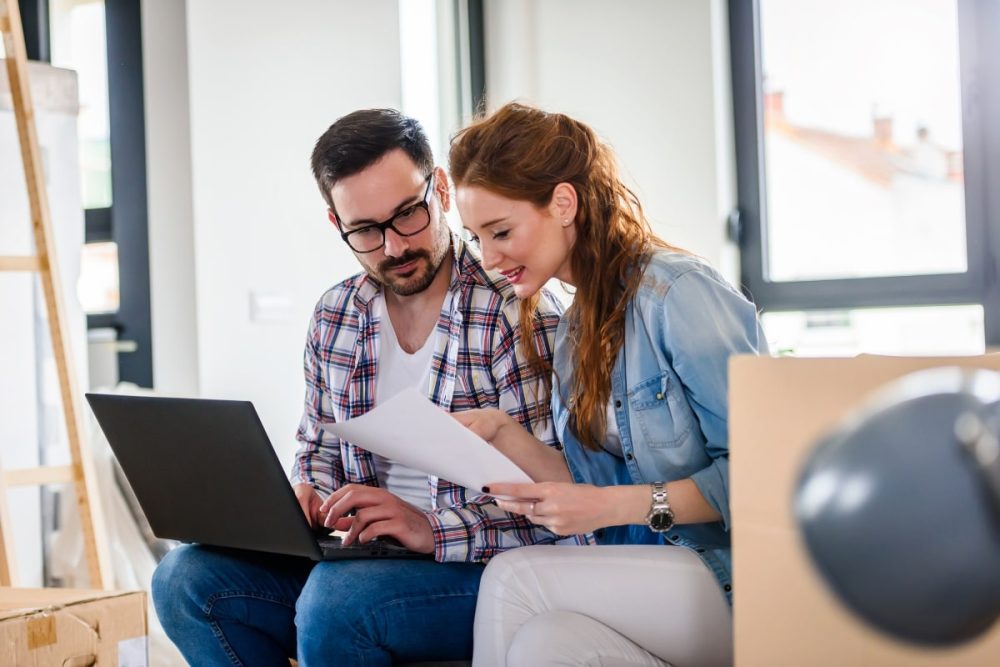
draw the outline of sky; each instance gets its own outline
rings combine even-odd
[[[821,128],[859,136],[870,136],[873,113],[893,116],[896,143],[910,144],[918,126],[927,126],[934,141],[951,150],[961,150],[961,116],[957,14],[956,0],[761,0],[762,58],[767,90],[785,90],[785,113],[794,124]]]

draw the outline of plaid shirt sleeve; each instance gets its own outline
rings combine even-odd
[[[467,490],[456,486],[451,490],[454,497],[451,506],[426,513],[434,532],[436,561],[485,562],[498,553],[514,547],[559,541],[578,544],[593,543],[591,536],[576,536],[562,538],[521,516],[502,511],[489,496],[475,494],[466,499]],[[492,369],[500,407],[547,445],[557,446],[548,393],[543,377],[529,367],[527,360],[521,352],[517,300],[512,300],[503,307],[493,344]],[[533,344],[545,360],[551,359],[553,342],[561,308],[552,296],[543,291]]]
[[[296,435],[299,444],[290,476],[292,484],[308,483],[325,495],[346,483],[341,454],[340,439],[327,433],[318,426],[322,421],[335,421],[335,413],[324,375],[324,365],[320,342],[320,306],[310,323],[304,353],[305,395],[303,414]]]

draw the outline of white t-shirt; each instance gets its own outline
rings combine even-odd
[[[379,294],[371,303],[372,315],[380,319],[378,370],[376,380],[376,403],[383,403],[405,389],[414,387],[426,396],[429,390],[432,358],[435,347],[436,327],[420,349],[412,354],[405,352],[400,345],[385,305],[384,296]],[[427,474],[409,467],[377,454],[373,454],[377,478],[381,486],[404,500],[425,511],[432,510],[432,505]]]
[[[609,395],[609,400],[606,406],[606,434],[603,444],[604,450],[623,458],[623,449],[619,430],[618,428],[614,406],[614,397]]]

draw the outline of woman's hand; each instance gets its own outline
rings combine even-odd
[[[521,428],[519,424],[509,415],[504,411],[493,408],[486,409],[474,409],[451,414],[457,421],[483,439],[500,448],[496,441],[502,439],[502,432],[509,429],[511,425]]]
[[[531,522],[545,527],[557,535],[565,536],[589,533],[599,528],[622,523],[619,517],[623,508],[617,505],[616,487],[603,487],[567,482],[545,482],[532,484],[497,483],[484,487],[484,491],[494,495],[515,497],[519,500],[508,500],[496,499],[496,504],[506,511],[526,516]]]
[[[457,421],[491,444],[536,481],[568,481],[572,479],[560,449],[549,446],[539,440],[506,412],[496,409],[474,409],[451,414]]]

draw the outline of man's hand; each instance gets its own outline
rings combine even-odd
[[[319,509],[322,504],[322,499],[313,486],[307,483],[297,483],[293,485],[293,490],[302,510],[311,528],[317,528],[321,523],[321,518],[319,513]]]
[[[423,553],[433,553],[435,545],[432,528],[423,512],[384,489],[364,485],[350,484],[342,487],[329,496],[319,507],[320,524],[340,531],[348,522],[350,527],[343,541],[346,546],[354,542],[366,543],[380,536],[390,536],[412,551]],[[353,511],[353,517],[346,516]]]

